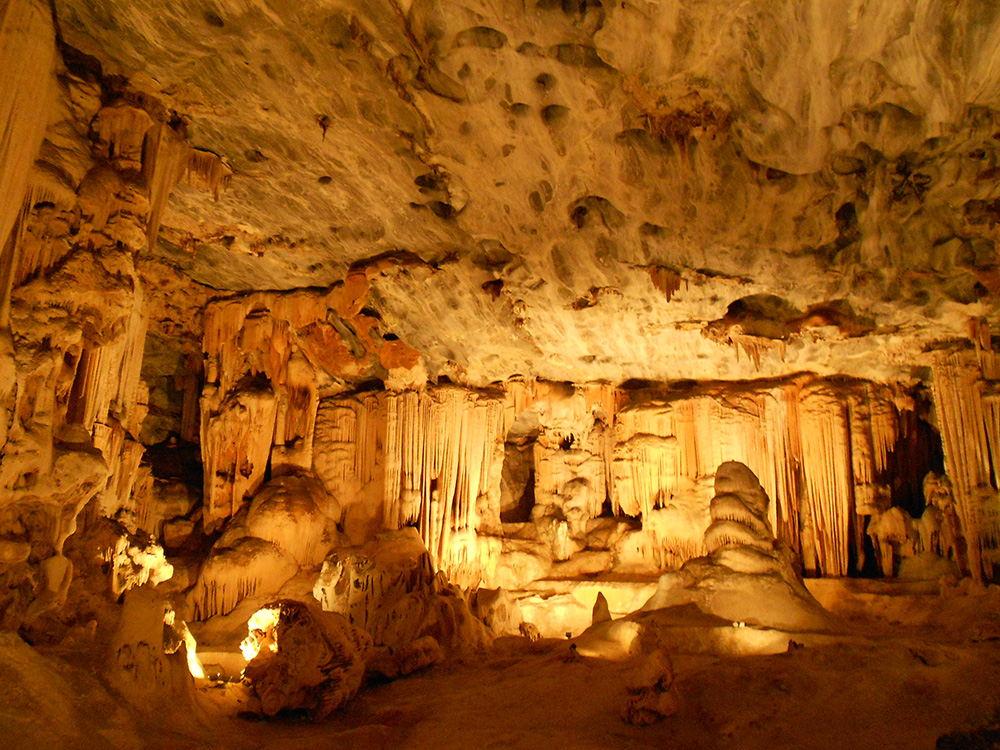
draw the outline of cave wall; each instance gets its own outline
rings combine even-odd
[[[325,293],[252,294],[212,305],[212,333],[206,337],[207,384],[203,398],[203,454],[206,470],[206,513],[219,523],[235,513],[264,482],[265,474],[315,473],[344,511],[343,524],[359,536],[414,523],[439,567],[464,580],[490,579],[504,559],[504,541],[518,524],[502,524],[502,478],[506,437],[517,420],[534,414],[532,524],[557,536],[547,541],[550,561],[566,560],[589,547],[588,528],[609,506],[612,514],[641,520],[633,541],[652,568],[674,565],[701,554],[712,475],[722,461],[740,460],[755,470],[773,501],[771,522],[812,574],[844,576],[863,568],[865,523],[890,508],[892,479],[887,464],[914,405],[905,389],[845,378],[829,379],[806,374],[774,381],[622,387],[513,380],[487,390],[448,385],[336,393],[345,387],[345,360],[360,377],[373,373],[374,354],[357,346],[357,359],[322,360],[312,343],[326,327],[326,342],[339,340],[330,316],[347,285]],[[367,338],[376,347],[390,343],[375,335]],[[236,314],[236,323],[222,324],[223,317]]]
[[[182,178],[211,190],[226,179],[217,157],[193,149],[183,138],[183,129],[158,102],[134,91],[123,80],[103,75],[100,64],[65,47],[54,28],[51,6],[31,0],[11,0],[0,5],[0,66],[4,71],[0,92],[0,238],[0,538],[4,555],[0,571],[14,594],[5,596],[4,622],[15,627],[26,614],[39,615],[32,602],[56,602],[65,595],[73,568],[63,549],[78,527],[83,509],[119,520],[123,533],[158,529],[152,476],[139,437],[147,410],[148,390],[140,375],[149,325],[148,298],[135,261],[136,252],[155,240],[160,215],[171,188]],[[130,549],[111,538],[107,552],[116,569]]]

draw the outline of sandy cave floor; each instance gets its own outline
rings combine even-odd
[[[78,652],[65,661],[6,637],[0,644],[0,744],[4,748],[195,748],[503,748],[933,748],[942,734],[986,726],[1000,718],[1000,588],[953,587],[942,595],[913,594],[867,582],[821,582],[816,595],[842,618],[843,632],[831,636],[801,635],[802,647],[771,656],[672,655],[681,707],[677,714],[649,727],[631,727],[620,719],[627,679],[641,665],[642,657],[615,661],[571,655],[568,641],[503,638],[490,652],[456,657],[448,663],[398,681],[368,687],[331,720],[316,723],[294,715],[266,721],[239,714],[238,687],[201,684],[197,710],[165,702],[146,713],[128,709],[97,675],[92,653]],[[945,747],[994,747],[965,738]]]

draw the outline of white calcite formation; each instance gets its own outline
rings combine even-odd
[[[829,621],[825,612],[804,586],[794,553],[786,546],[775,539],[768,517],[769,499],[755,476],[745,465],[738,462],[726,462],[719,467],[715,477],[715,491],[710,510],[712,522],[704,534],[708,556],[689,561],[677,571],[665,573],[660,579],[658,590],[642,609],[648,611],[694,603],[702,612],[730,621],[788,630],[810,630],[828,627]]]

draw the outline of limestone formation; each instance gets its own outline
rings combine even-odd
[[[304,709],[314,718],[323,718],[351,699],[360,689],[371,651],[371,639],[367,634],[348,623],[344,617],[293,601],[279,600],[264,608],[275,613],[272,619],[260,629],[252,628],[244,645],[250,653],[243,677],[260,712],[267,716],[274,716],[283,710]]]
[[[115,666],[112,678],[116,686],[128,700],[138,705],[174,703],[193,714],[197,711],[192,676],[188,667],[187,646],[182,638],[177,643],[174,614],[162,595],[147,585],[132,590],[126,593],[119,627],[112,639],[112,662]]]
[[[873,538],[883,574],[887,577],[893,577],[900,558],[913,556],[917,552],[920,536],[912,518],[903,508],[893,507],[872,520],[869,524],[867,533]]]
[[[746,465],[735,461],[720,464],[715,477],[715,495],[711,503],[712,522],[705,533],[705,543],[710,555],[689,561],[677,571],[665,573],[660,579],[657,592],[642,609],[649,611],[693,603],[704,612],[730,621],[786,630],[822,629],[829,626],[829,617],[804,586],[794,553],[774,536],[768,519],[769,499],[754,474]]]
[[[518,635],[523,621],[519,603],[504,588],[495,590],[480,588],[475,593],[474,606],[474,613],[484,624],[490,633],[495,636]]]
[[[285,476],[274,479],[260,490],[250,503],[232,517],[205,560],[191,596],[196,618],[203,619],[232,611],[240,601],[252,595],[273,595],[300,570],[318,568],[330,550],[339,545],[340,537],[336,524],[340,509],[317,480],[294,476]]]
[[[676,713],[679,707],[673,669],[669,656],[664,651],[656,651],[644,657],[631,676],[626,688],[627,694],[626,703],[622,710],[622,718],[626,723],[642,726],[659,721]]]
[[[415,530],[409,528],[398,531],[385,532],[376,539],[359,547],[339,549],[325,561],[313,589],[313,595],[324,611],[336,612],[372,636],[374,645],[373,670],[388,677],[396,677],[441,661],[449,652],[482,648],[488,640],[485,624],[474,616],[462,593],[435,575],[431,557]],[[504,623],[495,622],[496,628],[504,630]]]

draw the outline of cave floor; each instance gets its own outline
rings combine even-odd
[[[371,685],[332,718],[318,723],[292,716],[265,721],[241,714],[237,686],[201,684],[196,709],[164,704],[142,713],[128,712],[96,676],[78,663],[74,667],[22,645],[0,644],[0,731],[3,747],[128,748],[449,748],[859,748],[933,748],[941,735],[996,724],[1000,712],[1000,588],[960,586],[934,594],[857,584],[824,582],[813,590],[844,625],[838,634],[819,637],[803,634],[802,645],[782,654],[734,657],[705,654],[672,654],[680,705],[676,714],[648,727],[632,727],[621,720],[627,680],[642,664],[642,657],[613,661],[576,655],[566,640],[501,639],[490,652],[457,656],[447,663],[393,682]],[[962,739],[939,747],[995,747]]]

